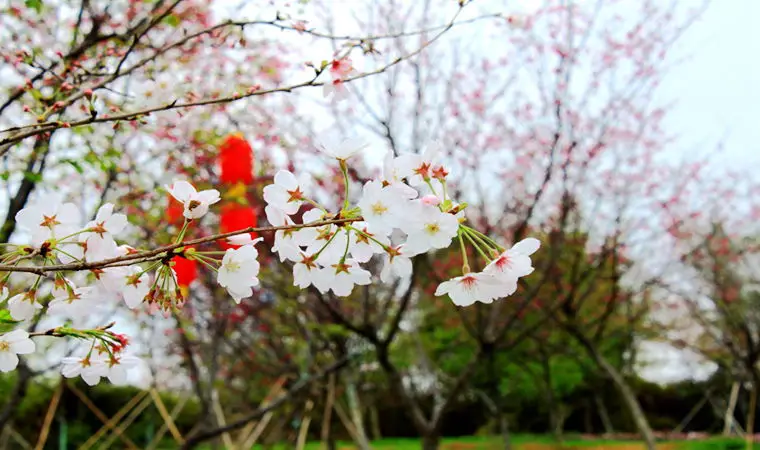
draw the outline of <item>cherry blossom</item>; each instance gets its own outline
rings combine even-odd
[[[315,263],[313,257],[301,253],[302,259],[294,264],[293,271],[293,285],[304,289],[313,284],[316,284],[322,275],[320,271],[324,270],[322,267]]]
[[[78,208],[72,203],[59,203],[51,202],[35,206],[27,207],[19,211],[15,216],[16,222],[19,226],[31,232],[31,244],[36,247],[53,238],[61,239],[77,231],[79,227],[80,219],[80,214]]]
[[[403,212],[404,205],[409,201],[400,195],[398,191],[388,187],[383,187],[381,182],[372,180],[366,183],[363,188],[362,195],[358,203],[365,221],[372,226],[373,229],[380,233],[390,234],[394,228],[399,226]]]
[[[184,208],[183,214],[186,219],[197,219],[203,217],[208,211],[210,205],[216,203],[221,199],[218,191],[214,189],[206,190],[198,192],[191,184],[186,181],[177,181],[170,187],[166,187],[167,191],[178,201],[183,204]]]
[[[275,174],[274,183],[265,187],[263,191],[263,197],[267,204],[280,210],[289,215],[295,214],[298,210],[303,202],[304,196],[296,177],[290,172],[285,170],[280,170]]]
[[[354,136],[349,136],[345,137],[341,136],[338,130],[334,129],[329,129],[320,133],[317,139],[317,149],[323,153],[338,160],[345,161],[363,151],[369,147],[369,142],[360,137]]]
[[[515,244],[509,249],[502,253],[484,269],[484,272],[491,273],[497,276],[512,276],[516,278],[526,276],[533,272],[532,262],[530,256],[540,248],[540,240],[533,238],[527,238]]]
[[[355,70],[351,59],[347,57],[342,58],[333,60],[330,64],[329,73],[333,79],[344,79],[351,75]]]
[[[133,309],[138,307],[143,301],[150,289],[150,275],[138,267],[130,267],[127,273],[123,274],[121,280],[123,284],[121,288],[121,292],[125,302],[128,307]]]
[[[477,302],[488,303],[492,303],[494,299],[499,298],[499,281],[491,275],[479,272],[477,273],[468,273],[443,282],[436,288],[435,295],[438,296],[448,294],[454,304],[458,306],[469,306]]]
[[[395,166],[397,177],[406,178],[408,183],[412,186],[419,186],[433,178],[433,169],[437,164],[440,152],[439,144],[433,143],[427,146],[425,151],[421,154],[413,154],[407,153],[396,157]]]
[[[123,231],[127,224],[127,217],[123,214],[113,214],[114,205],[110,203],[106,203],[98,209],[95,219],[84,227],[91,232],[80,234],[80,241],[86,243],[86,252],[88,260],[95,261],[104,259],[113,256],[116,245],[113,239],[113,235],[117,235]]]
[[[246,245],[236,249],[228,249],[225,253],[217,275],[217,282],[226,289],[238,304],[242,299],[252,295],[252,287],[258,286],[259,282],[257,277],[259,272],[260,266],[257,260],[258,253],[253,245]]]
[[[79,376],[90,386],[94,386],[98,384],[101,378],[107,376],[108,372],[108,367],[103,359],[94,359],[89,355],[81,357],[63,357],[61,364],[61,374],[67,378],[73,378]]]
[[[340,101],[344,100],[349,97],[349,92],[345,82],[339,79],[333,79],[335,80],[326,81],[323,86],[323,97],[327,98],[332,96],[332,101]]]
[[[37,310],[42,309],[42,305],[37,302],[34,290],[29,292],[20,293],[10,298],[8,302],[8,308],[12,318],[15,320],[27,320],[33,318]]]
[[[17,329],[10,332],[0,335],[0,372],[8,372],[14,370],[17,366],[19,361],[18,354],[29,354],[34,352],[36,347],[34,342],[29,338],[29,334],[25,330]]]
[[[254,245],[259,242],[260,242],[264,239],[260,237],[253,239],[250,233],[241,234],[229,237],[227,240],[229,244],[239,246],[249,245]]]
[[[325,293],[332,290],[335,295],[343,297],[350,295],[355,285],[366,285],[371,283],[371,273],[361,268],[357,262],[349,259],[332,265],[321,270],[314,284],[320,292]]]
[[[408,254],[414,255],[426,252],[432,249],[441,249],[449,246],[452,240],[457,234],[459,226],[459,221],[454,215],[442,212],[436,207],[420,203],[419,202],[417,211],[413,213],[413,217],[405,222],[402,229],[408,233],[407,242],[405,249]]]
[[[296,231],[292,230],[279,230],[275,232],[274,242],[272,246],[272,251],[278,253],[281,262],[286,260],[297,261],[300,257],[300,249],[298,243],[299,236]],[[265,207],[265,212],[268,222],[273,226],[291,226],[295,223],[284,212],[275,207],[269,205]]]
[[[369,224],[357,223],[352,227],[356,230],[351,234],[350,253],[353,259],[361,263],[365,263],[369,261],[374,254],[381,253],[385,251],[384,247],[390,246],[390,241],[386,236],[370,231]]]
[[[75,319],[83,318],[92,313],[99,303],[98,288],[90,286],[73,288],[71,291],[65,290],[54,297],[48,305],[48,309],[49,313]]]
[[[387,283],[391,282],[394,276],[400,278],[407,277],[411,275],[413,268],[412,263],[403,246],[392,248],[384,255],[383,269],[381,270],[380,277],[381,281]]]

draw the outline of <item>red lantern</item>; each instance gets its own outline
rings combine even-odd
[[[220,228],[221,233],[226,233],[241,230],[250,227],[256,226],[257,223],[255,211],[251,206],[232,203],[224,205],[221,209]],[[220,243],[223,248],[233,248],[225,240]],[[251,233],[252,238],[258,237],[256,233]]]
[[[253,180],[254,161],[253,149],[239,132],[226,137],[219,148],[219,160],[221,171],[220,179],[222,183],[229,184],[234,184],[240,182],[246,184],[250,184]]]
[[[169,203],[165,211],[167,220],[171,224],[182,224],[183,220],[184,206],[179,202],[173,198],[174,197],[169,196]]]
[[[180,256],[176,256],[171,260],[175,263],[173,267],[176,273],[178,285],[182,288],[187,288],[197,277],[198,272],[197,263],[195,260],[191,260]]]

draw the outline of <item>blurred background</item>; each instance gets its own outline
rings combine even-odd
[[[14,218],[19,209],[42,202],[75,201],[87,221],[107,201],[129,216],[128,244],[140,249],[171,240],[182,224],[182,206],[170,200],[163,186],[180,177],[201,188],[218,188],[224,198],[188,237],[266,225],[261,192],[278,169],[287,167],[322,204],[338,207],[343,190],[341,171],[315,150],[323,136],[364,138],[372,145],[349,165],[354,191],[381,172],[385,154],[419,153],[438,142],[450,171],[451,195],[468,204],[467,216],[473,226],[504,245],[535,236],[543,245],[533,258],[535,270],[510,298],[462,309],[433,294],[438,283],[459,274],[463,257],[454,249],[415,257],[413,276],[357,289],[345,299],[293,287],[291,269],[261,247],[261,287],[237,306],[206,268],[179,257],[174,265],[187,302],[168,312],[104,302],[78,318],[49,314],[28,326],[41,331],[66,321],[85,328],[115,321],[114,331],[126,333],[143,364],[130,371],[128,386],[88,385],[60,377],[59,361],[76,350],[76,342],[46,341],[13,372],[0,376],[0,447],[5,448],[299,448],[499,448],[566,445],[629,446],[740,446],[753,440],[760,378],[760,182],[759,42],[754,31],[758,1],[641,0],[302,0],[298,1],[188,0],[5,0],[0,9],[0,242],[23,242]],[[326,76],[332,62],[349,60],[358,76],[335,87]],[[22,286],[30,278],[14,273],[10,285]]]

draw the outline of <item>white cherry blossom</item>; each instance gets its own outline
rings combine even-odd
[[[380,275],[381,282],[387,283],[391,282],[394,276],[400,278],[404,278],[410,276],[412,272],[412,262],[402,245],[391,249],[391,252],[386,252],[383,258],[384,262]]]
[[[28,207],[23,209],[16,214],[15,219],[18,226],[31,232],[31,245],[37,247],[46,241],[52,238],[61,239],[79,230],[80,218],[79,209],[72,203],[64,203],[48,202],[37,206]]]
[[[8,302],[8,307],[11,317],[15,320],[27,320],[33,318],[37,310],[42,309],[42,305],[37,302],[33,291],[28,292],[20,293],[10,298]]]
[[[343,297],[350,295],[355,285],[367,285],[371,283],[371,273],[361,268],[357,262],[349,259],[342,263],[337,263],[322,269],[314,284],[320,292],[325,293],[332,290],[335,295]]]
[[[353,136],[343,137],[339,131],[335,129],[330,129],[320,133],[317,139],[317,149],[331,157],[344,161],[361,152],[369,147],[369,142],[362,138],[357,136]]]
[[[109,368],[104,359],[91,355],[79,357],[63,357],[61,364],[61,374],[67,378],[73,378],[79,376],[90,386],[96,386],[102,377],[107,377],[109,372]]]
[[[257,277],[259,272],[260,266],[257,260],[258,254],[257,250],[251,245],[246,245],[237,249],[228,249],[225,253],[217,275],[217,281],[221,286],[226,288],[230,294],[238,304],[244,298],[250,297],[253,294],[252,287],[258,286],[259,282]]]
[[[80,319],[86,317],[90,314],[99,306],[98,289],[92,286],[74,288],[71,293],[65,290],[54,297],[48,305],[48,313],[74,319]]]
[[[289,215],[295,214],[298,210],[303,202],[304,196],[299,183],[295,176],[290,172],[286,170],[279,170],[274,177],[274,184],[267,185],[263,190],[263,197],[267,204],[276,208]]]
[[[477,302],[488,303],[492,303],[494,299],[499,298],[500,283],[496,278],[489,274],[480,272],[476,273],[468,273],[441,283],[436,289],[435,294],[437,296],[448,294],[454,304],[458,306],[469,306]]]
[[[395,161],[396,175],[402,178],[406,178],[410,186],[419,186],[425,184],[425,181],[431,179],[433,175],[433,169],[437,162],[440,152],[440,147],[436,142],[426,146],[426,150],[421,154],[413,154],[409,153],[398,156]]]
[[[527,238],[515,244],[509,249],[500,254],[498,258],[491,262],[484,270],[484,272],[490,272],[496,275],[510,275],[517,278],[529,275],[533,272],[532,262],[530,256],[540,248],[540,240],[533,238]]]
[[[293,269],[293,280],[294,286],[304,289],[313,284],[317,283],[317,281],[322,275],[321,271],[324,269],[313,261],[313,258],[302,253],[302,259],[294,264]]]
[[[390,241],[386,236],[372,232],[367,224],[361,223],[355,223],[353,227],[357,230],[352,231],[351,236],[350,253],[353,259],[361,263],[365,263],[369,261],[374,254],[385,252],[383,245],[390,246]]]
[[[442,212],[436,207],[419,203],[415,212],[411,212],[412,217],[404,223],[403,230],[408,233],[405,249],[409,255],[414,255],[423,253],[433,249],[440,249],[448,247],[453,239],[457,234],[459,226],[459,221],[454,215]]]
[[[175,181],[171,187],[167,186],[166,189],[175,199],[184,205],[184,210],[183,214],[186,219],[197,219],[203,217],[208,211],[210,205],[216,203],[221,199],[219,191],[212,189],[198,192],[188,181]]]
[[[139,307],[151,289],[150,276],[147,272],[143,273],[143,270],[139,267],[131,266],[121,280],[123,284],[122,287],[122,292],[123,298],[127,306],[132,309]]]
[[[296,231],[292,230],[279,230],[275,232],[274,242],[272,246],[272,251],[278,254],[281,262],[286,260],[295,261],[300,260],[299,235]],[[291,218],[282,211],[275,207],[269,205],[265,207],[265,212],[268,222],[273,226],[292,226],[294,223]]]
[[[18,354],[29,354],[35,352],[35,343],[29,338],[29,334],[25,330],[17,329],[10,332],[0,335],[0,372],[8,372],[14,370],[17,366],[19,361]]]
[[[408,205],[408,200],[402,196],[398,191],[391,188],[383,187],[381,182],[377,181],[369,181],[364,185],[361,198],[358,203],[365,221],[375,230],[379,233],[390,234],[394,228],[398,227],[402,221],[404,206]]]

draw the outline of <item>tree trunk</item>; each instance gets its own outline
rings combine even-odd
[[[376,404],[373,404],[370,408],[370,417],[372,437],[373,439],[378,440],[382,439],[382,435],[379,418],[379,413]]]
[[[749,408],[747,416],[746,435],[746,450],[752,450],[753,446],[754,438],[754,428],[755,416],[757,404],[757,377],[755,377],[750,393]]]
[[[321,433],[321,439],[323,443],[323,447],[328,450],[334,450],[335,446],[335,443],[331,433],[332,418],[332,414],[335,396],[335,373],[331,373],[328,381],[324,412]]]
[[[631,415],[635,425],[643,440],[648,450],[656,450],[656,441],[652,430],[635,394],[629,386],[620,372],[606,360],[593,343],[579,330],[573,326],[569,326],[567,329],[587,351],[601,369],[610,377],[619,393],[623,399]]]
[[[558,442],[562,441],[564,426],[566,415],[562,404],[558,403],[553,410],[554,412],[551,414],[552,418],[552,432],[553,436]]]
[[[436,430],[432,430],[424,434],[422,438],[422,447],[421,445],[422,450],[437,450],[440,444],[440,438],[439,434]]]
[[[504,450],[511,450],[510,435],[507,417],[504,413],[500,402],[490,397],[483,392],[478,390],[476,392],[479,396],[491,414],[496,417],[497,423],[498,431],[502,439]]]
[[[734,412],[737,403],[739,390],[740,386],[738,382],[734,382],[731,389],[730,396],[727,408],[725,412],[724,421],[724,425],[723,436],[728,436],[732,433],[734,418]]]
[[[594,403],[596,404],[597,410],[603,426],[605,435],[610,435],[614,434],[614,428],[611,420],[608,413],[605,402],[598,392],[594,391],[593,393]]]
[[[358,447],[362,450],[370,450],[369,440],[366,433],[360,405],[355,383],[351,376],[347,376],[346,393],[350,416],[355,428]]]
[[[499,420],[499,428],[500,434],[502,438],[503,450],[511,450],[511,441],[508,423],[507,417],[499,407],[499,412],[498,416]]]

